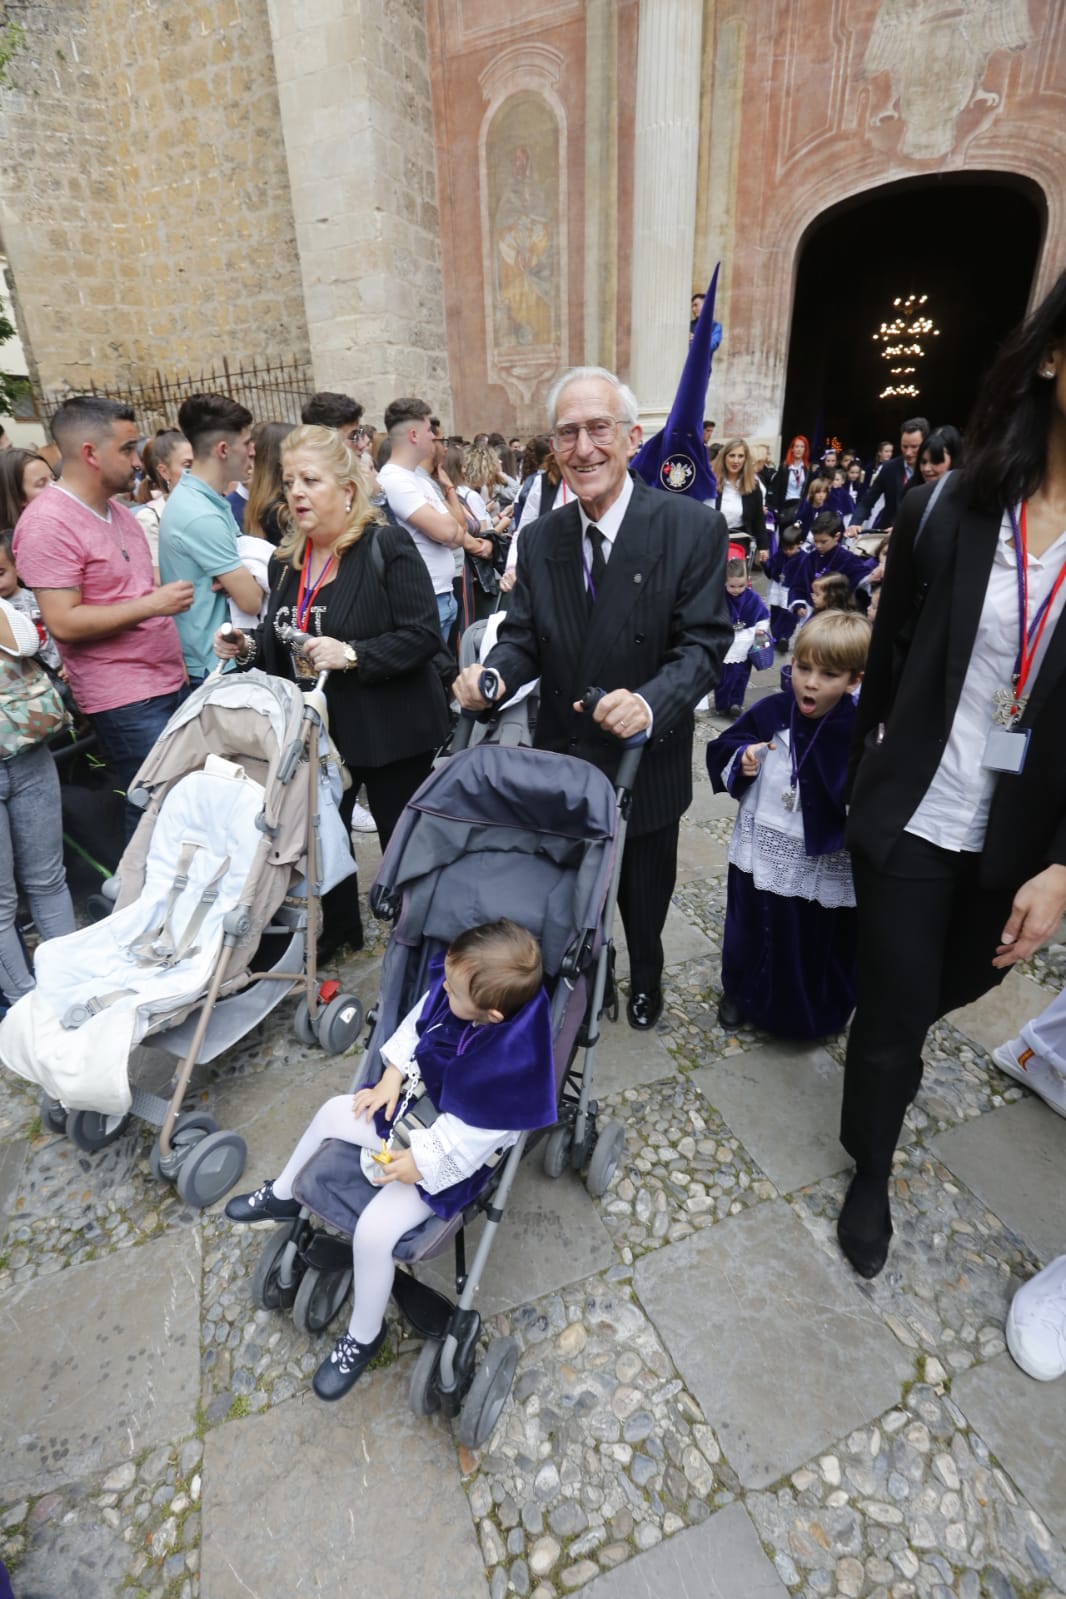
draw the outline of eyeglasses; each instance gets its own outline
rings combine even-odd
[[[612,443],[617,425],[631,425],[625,418],[599,417],[582,424],[563,423],[554,429],[552,437],[555,448],[563,453],[569,453],[576,448],[581,433],[585,432],[590,442],[595,445],[602,447]]]

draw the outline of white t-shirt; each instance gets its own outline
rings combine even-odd
[[[429,480],[421,477],[415,472],[388,461],[379,473],[379,483],[394,514],[411,535],[428,570],[436,594],[451,594],[456,566],[453,548],[435,541],[413,527],[407,518],[426,505],[440,514],[447,514]]]

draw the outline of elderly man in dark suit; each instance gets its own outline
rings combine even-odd
[[[623,741],[647,730],[649,739],[635,787],[618,899],[630,955],[631,985],[627,1014],[631,1027],[649,1029],[662,1009],[662,932],[676,875],[678,824],[692,797],[693,706],[713,685],[732,636],[724,592],[727,531],[720,513],[682,494],[655,491],[628,473],[628,461],[641,442],[635,397],[614,375],[602,368],[583,367],[564,373],[548,396],[554,450],[565,480],[576,500],[522,529],[512,602],[487,662],[512,688],[539,675],[541,699],[534,740],[536,746],[584,757],[613,777]],[[479,667],[470,667],[458,679],[454,691],[465,709],[480,709]],[[607,691],[592,714],[582,712],[580,698],[592,685]]]

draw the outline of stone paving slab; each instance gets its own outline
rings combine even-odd
[[[212,1599],[280,1599],[284,1595],[315,1595],[319,1599],[349,1599],[357,1592],[385,1599],[488,1599],[483,1564],[446,1422],[412,1416],[406,1401],[412,1361],[404,1359],[388,1370],[369,1372],[350,1395],[329,1406],[307,1393],[253,1417],[232,1421],[209,1434],[205,1447],[201,1592]]]
[[[154,1443],[193,1432],[199,1390],[199,1249],[196,1235],[177,1235],[38,1279],[0,1300],[0,1365],[3,1369],[5,1398],[0,1421],[0,1495],[38,1492],[130,1458]]]
[[[614,1246],[595,1205],[577,1174],[565,1173],[558,1179],[548,1179],[541,1169],[539,1148],[522,1164],[489,1257],[476,1305],[483,1316],[494,1315],[550,1293],[601,1271],[614,1262]],[[450,1245],[440,1256],[418,1268],[417,1274],[454,1299],[454,1255]],[[480,1218],[467,1231],[467,1265],[471,1265],[486,1223]]]
[[[604,1019],[601,1025],[601,1036],[595,1059],[594,1096],[602,1100],[605,1096],[619,1093],[625,1089],[676,1075],[677,1069],[673,1059],[662,1040],[655,1031],[643,1032],[630,1028],[625,1018],[624,999],[620,1004],[620,1014],[617,1024]]]
[[[728,848],[700,828],[683,828],[679,837],[676,882],[683,883],[724,874],[728,867]]]
[[[324,1056],[309,1064],[301,1062],[291,1070],[281,1067],[259,1074],[253,1081],[243,1078],[218,1083],[213,1095],[212,1112],[223,1129],[241,1134],[249,1146],[244,1177],[237,1186],[239,1192],[257,1186],[264,1178],[277,1176],[318,1107],[328,1098],[347,1091],[354,1070],[352,1059]]]
[[[1038,1382],[1023,1374],[1007,1353],[962,1375],[952,1385],[953,1400],[1059,1541],[1066,1543],[1066,1451],[1062,1448],[1066,1432],[1066,1381]]]
[[[833,1267],[784,1201],[766,1202],[681,1242],[644,1257],[635,1268],[635,1286],[674,1360],[715,1430],[724,1453],[745,1487],[766,1487],[836,1438],[890,1408],[913,1367],[911,1359],[846,1276],[844,1265]]]
[[[0,1145],[0,1241],[2,1239],[14,1202],[25,1164],[27,1148],[24,1138],[11,1142],[6,1142]]]
[[[775,1042],[718,1060],[694,1072],[692,1080],[720,1114],[778,1189],[786,1194],[847,1167],[851,1163],[837,1136],[844,1072],[825,1049]]]
[[[682,1599],[781,1599],[788,1594],[765,1555],[754,1527],[744,1507],[738,1503],[726,1507],[697,1527],[681,1533],[596,1580],[582,1590],[587,1599]]]
[[[1011,970],[1001,984],[970,1005],[950,1013],[946,1019],[965,1035],[990,1053],[1000,1044],[1015,1036],[1023,1024],[1040,1013],[1055,995],[1018,971]]]
[[[1046,1263],[1066,1249],[1066,1121],[1034,1097],[1027,1097],[937,1136],[932,1145],[940,1159],[963,1182]]]
[[[696,824],[723,818],[735,819],[738,802],[727,793],[715,794],[704,776],[704,780],[696,784],[691,805],[685,815],[685,820]],[[699,733],[697,734],[697,760],[699,765],[704,765]],[[703,738],[704,748],[707,740]]]

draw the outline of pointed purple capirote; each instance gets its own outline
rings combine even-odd
[[[722,340],[722,326],[713,319],[719,263],[716,267],[696,325],[671,411],[662,430],[644,443],[631,462],[631,468],[650,485],[668,492],[685,494],[702,501],[714,501],[717,494],[717,483],[703,443],[703,416],[713,355]]]

